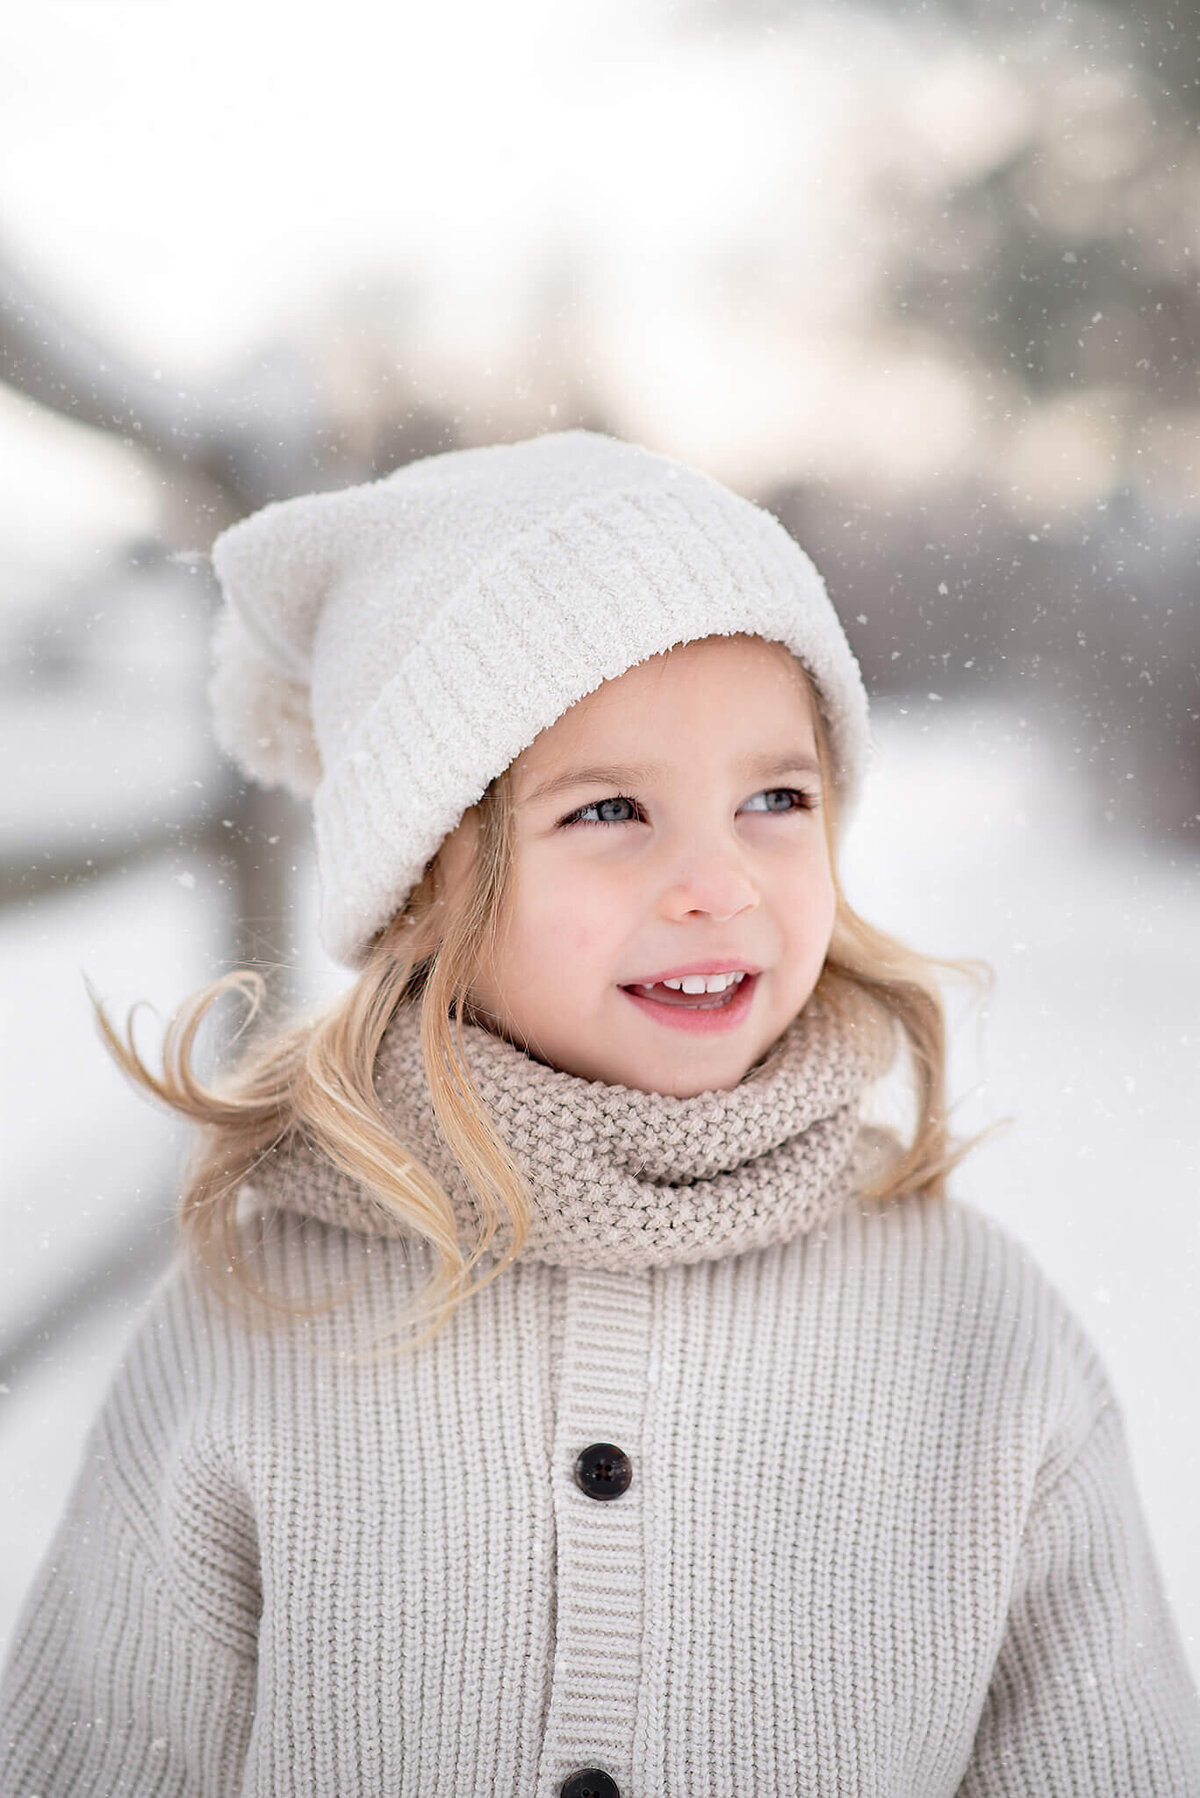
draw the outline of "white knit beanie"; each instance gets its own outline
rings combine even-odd
[[[774,517],[698,472],[604,435],[574,429],[516,444],[444,453],[408,465],[377,482],[271,503],[218,536],[211,554],[225,599],[216,623],[211,696],[218,742],[249,777],[313,799],[323,943],[335,961],[361,967],[373,938],[399,908],[444,838],[488,786],[540,732],[602,682],[673,646],[717,634],[749,633],[786,644],[813,676],[830,738],[842,808],[856,794],[868,752],[867,700],[857,665],[815,566]]]

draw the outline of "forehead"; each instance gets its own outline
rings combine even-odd
[[[589,746],[679,748],[693,754],[699,739],[708,750],[724,743],[732,748],[757,746],[783,732],[797,746],[815,747],[814,712],[810,686],[804,668],[785,645],[746,635],[710,637],[674,647],[601,684],[543,731],[514,763],[514,774],[535,774],[549,762]]]

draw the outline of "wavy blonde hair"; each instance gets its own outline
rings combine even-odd
[[[474,807],[475,851],[470,877],[452,892],[437,854],[399,912],[374,940],[358,978],[344,993],[315,1012],[273,1024],[265,1011],[266,983],[257,971],[236,969],[199,989],[176,1011],[165,1032],[160,1076],[144,1064],[133,1043],[133,1007],[122,1040],[89,983],[96,1020],[109,1051],[133,1083],[200,1126],[179,1202],[182,1233],[219,1290],[251,1297],[260,1307],[292,1314],[299,1308],[268,1292],[255,1277],[238,1218],[240,1189],[289,1137],[302,1139],[381,1201],[432,1250],[432,1275],[413,1306],[411,1347],[430,1339],[460,1303],[510,1265],[528,1236],[532,1209],[525,1179],[472,1081],[461,1039],[473,982],[499,944],[513,862],[511,781],[507,771],[494,780]],[[814,992],[834,1008],[867,1015],[890,1040],[884,1051],[907,1054],[915,1122],[865,1197],[882,1202],[910,1193],[943,1198],[948,1174],[980,1139],[952,1139],[946,1097],[946,1021],[938,976],[946,971],[987,986],[992,976],[983,962],[921,955],[861,918],[845,899],[837,872],[837,821],[828,733],[813,684],[808,680],[825,795],[823,811],[837,896],[830,948]],[[449,1196],[392,1131],[377,1097],[373,1076],[379,1044],[399,1006],[419,1004],[422,1052],[437,1120],[477,1199],[482,1224],[475,1242],[460,1244]],[[229,1075],[211,1087],[198,1078],[193,1061],[197,1031],[219,999],[232,990],[250,1001],[240,1033],[259,1024]],[[471,1277],[505,1219],[511,1224],[511,1245],[478,1280]]]

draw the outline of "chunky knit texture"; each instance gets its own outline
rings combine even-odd
[[[811,673],[828,726],[842,812],[853,803],[868,756],[868,704],[857,664],[817,569],[776,518],[698,472],[598,433],[577,430],[423,459],[373,483],[275,502],[221,534],[211,552],[223,593],[210,691],[218,740],[251,777],[313,798],[323,941],[333,958],[355,968],[465,810],[540,732],[603,682],[681,642],[743,632],[786,644]]]
[[[794,1044],[733,1094],[643,1101],[625,1118],[609,1089],[544,1070],[497,1042],[489,1085],[536,1128],[547,1099],[559,1114],[530,1164],[562,1171],[573,1217],[582,1188],[562,1154],[568,1122],[598,1183],[587,1236],[563,1231],[564,1260],[522,1254],[413,1358],[371,1348],[429,1273],[422,1246],[385,1226],[364,1194],[347,1211],[306,1165],[287,1204],[266,1212],[255,1268],[270,1287],[309,1307],[336,1291],[333,1308],[257,1329],[222,1311],[182,1260],[160,1288],[91,1437],[73,1501],[28,1603],[0,1700],[0,1790],[5,1797],[259,1798],[554,1798],[581,1769],[605,1771],[624,1798],[775,1798],[782,1792],[829,1798],[1193,1798],[1200,1789],[1200,1721],[1133,1487],[1118,1414],[1097,1356],[1055,1293],[1007,1236],[963,1205],[920,1200],[789,1204],[778,1183],[805,1178],[803,1143],[839,1165],[819,1127],[848,1101],[838,1082],[799,1112],[783,1071]],[[628,1228],[648,1178],[681,1204],[708,1179],[719,1185],[727,1253],[681,1259],[655,1211],[641,1264],[625,1265]],[[573,1476],[580,1450],[604,1442],[628,1455],[633,1477],[619,1498],[598,1502]],[[403,1050],[387,1062],[388,1102],[420,1115],[420,1081],[401,1095]],[[681,1123],[713,1105],[725,1120],[719,1153]],[[792,1235],[751,1247],[759,1217],[790,1215]],[[622,1158],[623,1172],[605,1182],[602,1143]],[[604,1206],[620,1247],[604,1244]]]
[[[837,1012],[813,1000],[737,1088],[678,1099],[579,1078],[538,1063],[480,1027],[465,1025],[463,1045],[475,1085],[526,1177],[535,1211],[521,1254],[527,1259],[613,1271],[716,1258],[782,1241],[825,1217],[888,1151],[882,1134],[860,1131],[861,1096],[894,1055],[894,1040],[881,1017],[860,1002]],[[394,1133],[438,1179],[453,1201],[460,1242],[474,1241],[479,1228],[478,1204],[435,1121],[421,1050],[419,1009],[406,1006],[392,1020],[377,1058],[375,1087]],[[402,1234],[396,1214],[305,1146],[292,1143],[256,1176],[255,1187],[266,1200],[372,1234]],[[497,1256],[512,1240],[506,1226],[493,1241]]]

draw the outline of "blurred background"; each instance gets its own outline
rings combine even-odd
[[[1194,1370],[1200,1360],[1200,688],[1198,684],[1200,107],[1195,20],[1173,0],[1043,7],[1039,0],[900,0],[868,6],[776,0],[532,0],[235,7],[222,0],[30,0],[7,9],[0,63],[0,1164],[0,1642],[64,1503],[88,1424],[169,1246],[183,1133],[128,1090],[98,1043],[84,975],[120,1020],[139,999],[138,1046],[153,1059],[165,1020],[192,988],[239,962],[267,968],[281,997],[306,1003],[345,981],[319,951],[308,822],[284,795],[248,791],[212,747],[204,691],[214,587],[205,556],[217,530],[267,500],[380,475],[414,456],[585,423],[697,464],[778,513],[823,569],[875,698],[876,772],[846,845],[846,886],[861,911],[934,954],[985,956],[998,979],[987,1003],[952,994],[958,1128],[1012,1120],[962,1166],[957,1191],[1025,1240],[1097,1342],[1115,1381],[1163,1574],[1193,1666],[1200,1674],[1200,1452]]]

